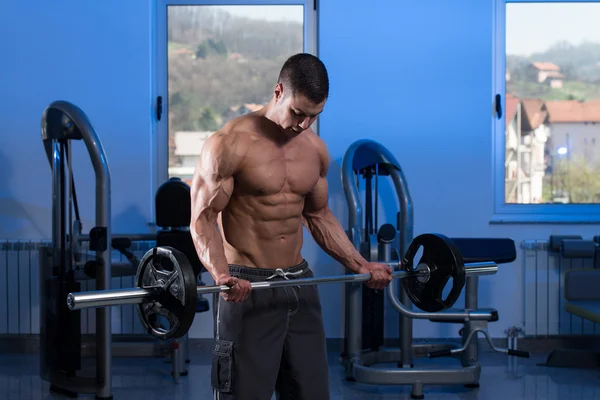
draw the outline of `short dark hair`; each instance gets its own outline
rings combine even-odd
[[[283,65],[279,75],[278,83],[283,84],[285,88],[291,89],[292,95],[299,94],[306,96],[313,103],[318,104],[327,99],[329,94],[329,83],[328,74],[325,66],[321,60],[313,55],[305,53],[299,53],[288,58]]]

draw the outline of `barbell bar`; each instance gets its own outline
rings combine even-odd
[[[227,285],[198,286],[194,269],[185,255],[173,247],[158,246],[148,251],[139,263],[134,281],[134,288],[129,288],[73,293],[69,293],[66,300],[68,308],[75,310],[130,304],[134,304],[144,331],[156,338],[164,340],[179,338],[185,335],[191,327],[195,317],[198,298],[201,294],[219,293],[230,289]],[[461,254],[455,243],[443,234],[421,234],[411,242],[401,261],[384,262],[393,269],[392,279],[402,279],[402,287],[414,305],[426,312],[433,313],[448,309],[457,301],[465,284],[467,276],[495,274],[498,267],[493,261],[465,264]],[[268,280],[250,283],[253,290],[291,286],[312,285],[330,283],[365,282],[371,279],[371,274],[348,274],[337,276]],[[419,262],[415,263],[418,251],[422,248],[423,252]],[[449,292],[446,284],[452,280]],[[274,270],[275,276],[282,275]]]
[[[70,310],[79,310],[89,308],[104,307],[128,304],[141,304],[155,299],[163,289],[162,287],[146,287],[144,288],[128,288],[75,293],[69,293],[67,297],[67,304]],[[251,282],[252,290],[286,287],[334,283],[365,282],[371,280],[371,274],[349,274],[345,275],[305,278],[287,280]],[[465,263],[465,272],[467,276],[488,275],[495,274],[498,268],[497,264],[493,262]],[[392,279],[413,278],[421,279],[424,284],[428,279],[431,272],[427,269],[418,269],[414,271],[397,270],[392,272]],[[211,286],[196,286],[197,295],[216,293],[227,291],[231,287],[224,285],[215,285]],[[401,264],[397,261],[384,263],[396,270]]]

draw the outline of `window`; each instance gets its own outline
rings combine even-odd
[[[204,141],[232,118],[257,110],[269,102],[281,66],[289,56],[301,52],[316,54],[316,13],[313,0],[238,0],[202,2],[161,0],[157,12],[157,94],[162,100],[162,117],[157,126],[157,185],[172,177],[178,177],[190,183]]]
[[[600,1],[541,1],[497,0],[495,9],[494,78],[495,109],[493,129],[494,135],[494,176],[495,222],[600,222],[600,153],[593,144],[600,133],[600,95],[600,32],[597,28],[597,22],[600,18]]]

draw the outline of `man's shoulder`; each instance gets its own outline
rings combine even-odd
[[[252,133],[250,128],[245,120],[239,120],[237,118],[229,121],[221,128],[210,136],[208,140],[212,141],[215,145],[221,146],[225,146],[232,150],[232,149],[242,147],[249,144],[250,134]]]
[[[203,145],[199,161],[202,164],[217,165],[221,168],[225,168],[234,170],[238,169],[240,164],[246,155],[249,147],[246,138],[234,129],[230,129],[224,126],[207,138]]]
[[[310,128],[303,133],[307,134],[305,136],[310,143],[311,147],[315,150],[322,164],[323,171],[327,171],[329,164],[329,154],[327,146],[325,141],[315,132]]]
[[[321,157],[328,157],[328,151],[326,143],[311,127],[304,132],[306,137],[314,148],[315,148]]]
[[[221,128],[219,132],[226,137],[244,143],[249,143],[256,138],[263,127],[260,125],[264,124],[264,118],[251,114],[247,114],[235,118],[229,121]]]
[[[326,146],[324,141],[312,128],[308,128],[305,132],[309,138],[311,140],[317,145],[321,147]]]

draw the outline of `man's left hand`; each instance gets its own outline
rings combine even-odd
[[[360,268],[359,271],[360,274],[371,274],[372,278],[366,282],[366,286],[372,289],[384,289],[392,280],[392,268],[386,264],[370,262]]]

